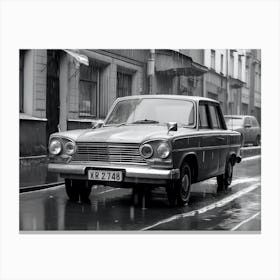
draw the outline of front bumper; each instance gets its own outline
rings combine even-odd
[[[153,168],[149,166],[122,165],[107,163],[81,164],[70,164],[50,163],[48,166],[48,171],[53,172],[60,173],[61,176],[65,178],[82,179],[87,179],[87,170],[89,169],[119,170],[124,172],[124,177],[123,182],[132,183],[144,183],[161,184],[171,180],[178,180],[180,177],[180,169],[163,169]]]

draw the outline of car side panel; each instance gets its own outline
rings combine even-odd
[[[213,177],[223,173],[225,169],[226,160],[231,153],[238,155],[240,147],[240,134],[238,133],[226,130],[211,130],[211,134],[209,131],[202,133],[198,131],[197,135],[188,136],[182,137],[178,139],[173,139],[172,146],[173,144],[173,164],[175,168],[180,168],[180,167],[186,156],[191,155],[189,154],[195,155],[197,159],[198,171],[197,181],[201,181],[205,179]]]

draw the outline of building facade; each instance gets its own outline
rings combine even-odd
[[[20,148],[20,156],[29,156],[46,154],[49,135],[56,131],[90,127],[92,122],[97,119],[104,119],[110,107],[117,97],[141,94],[170,94],[204,96],[219,100],[224,112],[230,114],[252,114],[257,115],[260,121],[260,81],[261,66],[260,53],[256,50],[176,50],[166,49],[134,50],[118,49],[110,50],[20,50],[19,57],[19,70]]]

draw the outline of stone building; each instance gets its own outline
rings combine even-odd
[[[46,154],[49,135],[55,131],[90,127],[92,122],[97,119],[104,119],[110,107],[117,97],[141,94],[172,94],[204,96],[219,100],[224,112],[230,114],[256,114],[260,121],[260,53],[255,50],[246,51],[242,50],[162,49],[137,49],[69,50],[52,50],[37,49],[33,50],[20,50],[19,57],[19,67],[20,151],[20,156],[30,156]]]

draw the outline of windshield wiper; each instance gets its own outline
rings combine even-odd
[[[138,120],[131,123],[135,124],[155,124],[160,123],[158,121],[146,119],[142,119],[144,120]]]

